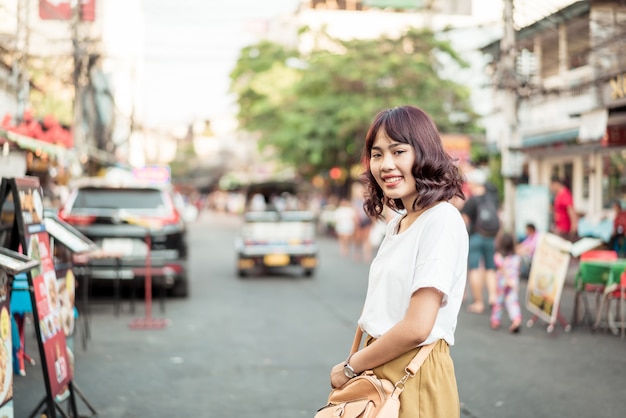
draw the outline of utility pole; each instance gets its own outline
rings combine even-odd
[[[501,91],[503,102],[503,116],[505,120],[503,136],[499,139],[502,162],[501,167],[501,173],[504,179],[504,193],[503,220],[504,228],[508,231],[514,233],[515,223],[515,194],[516,190],[514,179],[521,174],[521,168],[519,151],[512,151],[511,148],[518,148],[520,144],[518,124],[518,100],[516,70],[516,48],[514,23],[513,18],[514,0],[504,0],[503,18],[504,32],[500,44],[501,55],[499,75],[497,87]]]
[[[29,0],[18,0],[17,5],[17,22],[15,42],[15,47],[13,53],[14,60],[12,64],[15,80],[15,89],[17,106],[15,110],[15,118],[17,122],[21,121],[25,111],[29,103],[29,94],[30,82],[28,72],[28,61],[30,34],[29,20],[30,16],[30,4]]]
[[[72,3],[72,16],[71,20],[72,40],[73,68],[73,75],[72,80],[74,93],[73,102],[73,114],[72,133],[74,142],[74,146],[81,169],[81,172],[84,172],[88,159],[88,151],[83,123],[83,108],[81,103],[81,99],[83,92],[82,86],[83,60],[84,52],[79,31],[79,27],[81,19],[81,1],[75,0]]]

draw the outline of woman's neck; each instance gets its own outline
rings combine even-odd
[[[398,228],[398,232],[402,232],[406,230],[420,216],[427,210],[437,204],[439,202],[435,202],[435,203],[423,208],[419,208],[414,210],[408,210],[407,208],[407,212],[401,219]]]

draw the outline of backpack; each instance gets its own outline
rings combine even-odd
[[[486,194],[485,195],[477,197],[477,208],[474,226],[475,231],[483,235],[491,237],[496,236],[500,228],[500,223],[496,199]]]

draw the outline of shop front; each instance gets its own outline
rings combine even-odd
[[[5,117],[0,128],[0,175],[4,177],[20,177],[25,175],[38,177],[43,188],[47,206],[54,206],[60,194],[57,188],[62,187],[69,181],[72,164],[76,164],[71,135],[68,129],[62,127],[57,123],[51,122],[51,118],[44,118],[43,123],[33,119],[28,123],[11,124],[10,118]]]
[[[554,175],[566,180],[572,192],[575,208],[580,213],[579,235],[597,237],[606,242],[611,235],[613,214],[612,206],[615,201],[619,201],[626,208],[626,97],[622,88],[616,88],[620,76],[607,83],[604,88],[606,108],[597,110],[581,116],[579,127],[552,133],[523,138],[521,152],[525,155],[529,184],[547,186]]]

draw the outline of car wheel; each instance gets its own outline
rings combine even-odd
[[[247,275],[247,271],[239,269],[237,273],[239,278],[245,278]]]
[[[187,278],[186,277],[180,279],[175,282],[173,287],[172,290],[172,295],[176,297],[178,297],[185,298],[189,296],[189,286]]]
[[[312,269],[306,269],[304,272],[304,276],[307,277],[312,277],[314,274],[314,270]]]

